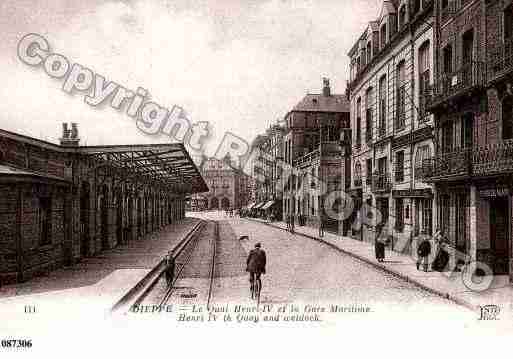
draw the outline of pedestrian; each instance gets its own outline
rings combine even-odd
[[[319,225],[319,237],[324,237],[324,220],[323,215],[321,215]]]
[[[291,214],[291,233],[294,233],[295,229],[295,215],[293,214]]]
[[[376,229],[375,238],[375,256],[378,261],[379,262],[383,262],[383,261],[385,257],[385,245],[384,240],[382,237],[383,224],[379,224],[374,228]]]
[[[422,266],[423,270],[427,273],[429,266],[428,258],[431,253],[431,244],[429,240],[429,237],[424,234],[426,233],[422,233],[425,235],[421,237],[420,243],[417,249],[417,251],[418,259],[416,264],[417,270],[420,270],[420,266]]]
[[[169,287],[172,285],[174,277],[175,265],[175,260],[170,251],[166,256],[165,259],[165,272],[166,282]]]

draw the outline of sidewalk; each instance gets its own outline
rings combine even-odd
[[[84,297],[95,297],[99,296],[113,298],[118,298],[132,287],[150,270],[155,267],[165,254],[177,244],[185,235],[189,233],[200,220],[195,218],[186,218],[179,223],[169,225],[157,232],[150,234],[142,240],[134,240],[110,250],[104,251],[92,257],[86,258],[74,266],[61,268],[51,272],[48,276],[36,277],[27,282],[0,287],[0,299],[5,302],[20,296],[53,294],[57,295],[61,294]]]
[[[489,289],[482,292],[475,292],[465,286],[461,273],[454,273],[450,276],[446,273],[420,271],[416,269],[416,260],[410,256],[386,249],[385,262],[379,263],[375,258],[373,245],[367,242],[363,242],[347,237],[340,236],[325,232],[324,238],[318,238],[318,228],[295,226],[295,233],[324,243],[344,253],[395,275],[415,284],[428,291],[454,301],[473,310],[480,311],[480,306],[493,304],[501,306],[501,317],[506,317],[506,313],[513,314],[513,288],[509,283],[508,275],[495,276]],[[287,230],[286,222],[276,222],[270,223],[260,219],[251,218],[251,219],[276,228]]]

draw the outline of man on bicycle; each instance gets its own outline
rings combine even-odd
[[[250,273],[250,277],[251,289],[253,292],[253,287],[255,280],[260,281],[260,275],[266,273],[265,269],[266,263],[266,256],[265,251],[261,249],[261,244],[256,242],[255,248],[251,250],[248,256],[247,261],[247,266],[246,271]]]

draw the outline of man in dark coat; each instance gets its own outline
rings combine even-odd
[[[165,271],[166,281],[169,287],[170,286],[171,286],[173,282],[174,277],[175,265],[175,259],[169,252],[165,258]]]
[[[261,247],[261,243],[255,244],[255,248],[251,250],[247,258],[247,264],[246,271],[250,273],[250,282],[252,287],[255,280],[260,280],[261,274],[266,274],[266,255],[265,251]]]
[[[431,244],[428,237],[424,237],[421,241],[418,248],[417,249],[418,258],[417,265],[417,269],[418,271],[421,265],[422,265],[424,271],[428,271],[428,258],[431,253]]]

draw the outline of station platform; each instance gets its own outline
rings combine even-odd
[[[158,231],[148,235],[145,239],[133,241],[110,250],[106,250],[93,257],[86,258],[74,266],[61,268],[51,272],[46,276],[36,277],[27,282],[0,287],[0,304],[12,302],[40,303],[46,298],[50,299],[48,303],[58,303],[62,305],[69,301],[87,301],[110,305],[130,289],[162,259],[166,253],[191,231],[200,220],[195,218],[186,218],[182,221],[167,226]]]

